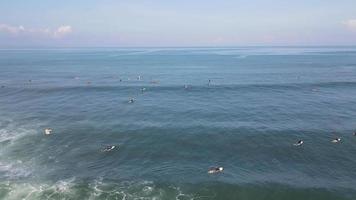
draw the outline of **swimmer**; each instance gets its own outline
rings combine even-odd
[[[341,138],[336,138],[331,141],[333,143],[337,143],[341,141]]]
[[[210,174],[223,172],[222,171],[224,170],[223,167],[215,167],[208,170],[209,175]]]
[[[50,128],[48,128],[44,129],[44,131],[45,135],[49,135],[53,133],[51,132],[54,131]]]
[[[295,146],[301,146],[304,142],[301,140],[298,141],[298,142],[293,145]]]
[[[107,152],[111,151],[117,147],[114,145],[110,145],[106,146],[106,147],[102,149],[102,152]]]
[[[135,99],[134,101],[134,98],[132,98],[127,102],[130,103],[134,103]]]

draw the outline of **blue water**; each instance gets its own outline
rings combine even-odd
[[[179,199],[220,199],[265,200],[306,199],[315,200],[356,199],[356,136],[352,136],[356,128],[356,47],[242,47],[236,48],[123,48],[65,49],[0,50],[0,138],[0,199]],[[207,170],[214,166],[224,166],[224,172],[217,174],[207,174]],[[107,145],[115,145],[119,147],[111,152],[100,151]],[[53,129],[53,135],[44,136],[44,129],[49,127]],[[301,147],[292,146],[299,138],[305,142]],[[341,142],[336,144],[329,142],[336,137],[341,137]],[[134,103],[127,103],[131,98],[135,99]]]

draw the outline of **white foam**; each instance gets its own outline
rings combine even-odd
[[[34,134],[37,132],[35,128],[34,130],[34,127],[24,126],[19,125],[13,121],[11,119],[10,121],[5,128],[0,129],[0,143],[3,142],[8,141],[11,143],[12,143],[18,139],[22,138],[24,136]],[[2,121],[4,121],[0,119],[0,123]]]
[[[173,189],[173,197],[166,197],[171,194],[160,188],[157,188],[155,184],[149,181],[135,182],[130,182],[112,183],[104,182],[100,179],[93,182],[86,191],[88,192],[88,200],[105,199],[122,199],[126,200],[133,199],[150,199],[154,200],[167,199],[177,199],[175,200],[203,198],[201,197],[197,197],[191,194],[184,194],[179,187],[172,186],[169,188]],[[80,189],[77,190],[75,178],[60,180],[53,184],[45,183],[16,183],[12,182],[4,183],[0,182],[0,189],[8,192],[4,199],[11,200],[15,200],[24,199],[28,200],[37,199],[52,199],[60,197],[60,199],[74,199],[84,191]]]
[[[31,170],[21,166],[22,162],[23,161],[18,160],[17,163],[6,163],[0,162],[0,173],[4,175],[3,176],[11,180],[14,179],[20,178],[27,177],[31,175]]]

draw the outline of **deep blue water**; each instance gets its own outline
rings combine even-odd
[[[121,48],[65,49],[0,50],[0,149],[0,199],[185,199],[220,199],[265,200],[306,199],[315,200],[356,199],[356,136],[352,136],[356,128],[356,47],[243,47],[237,48]],[[224,166],[224,172],[219,174],[206,174],[211,166]],[[109,152],[100,152],[107,145],[118,145],[116,150]],[[48,127],[53,128],[53,135],[45,136],[43,130]],[[305,141],[301,147],[292,146],[299,139]],[[329,142],[336,137],[341,137],[341,142],[336,144]],[[135,103],[128,103],[130,98],[135,98]]]

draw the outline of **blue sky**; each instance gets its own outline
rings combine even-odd
[[[0,0],[0,47],[63,46],[69,47],[94,46],[232,46],[257,45],[356,45],[356,0],[215,0],[86,0]]]

